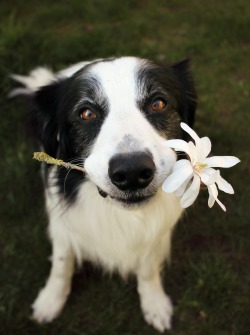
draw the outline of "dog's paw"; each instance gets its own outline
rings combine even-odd
[[[144,317],[147,323],[152,326],[160,332],[164,332],[166,330],[171,330],[171,320],[173,313],[173,307],[170,299],[165,293],[161,292],[156,292],[151,294],[143,297],[141,301],[141,305]]]
[[[37,298],[31,306],[33,310],[32,319],[39,323],[47,323],[52,321],[59,315],[65,304],[67,297],[67,295],[63,294],[57,290],[55,288],[53,291],[51,287],[46,287],[40,291]]]

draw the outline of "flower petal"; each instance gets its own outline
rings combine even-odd
[[[176,151],[182,151],[186,153],[190,156],[190,151],[188,145],[189,144],[185,141],[180,139],[175,139],[171,140],[167,140],[166,143],[169,147],[174,149]]]
[[[201,161],[207,157],[211,151],[211,142],[209,138],[208,137],[204,137],[200,139],[201,141],[201,151],[199,157],[199,158]]]
[[[185,166],[190,166],[190,161],[185,159],[181,159],[174,164],[173,168],[172,173],[177,170]],[[175,196],[180,197],[181,197],[185,190],[188,183],[192,177],[192,175],[190,175],[190,176],[175,192]]]
[[[220,171],[219,170],[215,170],[215,171],[214,173],[210,175],[210,177],[208,181],[208,184],[214,184],[218,179],[220,175]]]
[[[195,141],[196,143],[200,141],[200,138],[199,137],[193,129],[189,127],[186,123],[182,122],[181,121],[181,125],[180,123],[182,129],[188,133]]]
[[[216,201],[225,212],[226,210],[226,208],[218,198],[215,199]]]
[[[240,162],[240,161],[237,157],[231,156],[212,156],[214,157],[210,157],[203,160],[203,163],[208,165],[210,167],[217,167],[228,168],[233,166]]]
[[[218,186],[218,187],[220,190],[230,194],[234,194],[234,190],[231,184],[229,183],[219,175],[219,176],[216,182]]]
[[[208,201],[208,205],[210,208],[214,205],[215,201],[215,197],[213,195],[210,187],[208,187],[209,198]]]
[[[182,159],[178,161],[177,160],[173,167],[173,170],[171,171],[175,171],[185,166],[189,166],[191,165],[189,160],[185,159]]]
[[[212,185],[208,185],[208,188],[210,196],[212,196],[215,200],[220,206],[225,212],[226,210],[225,206],[221,203],[217,197],[218,196],[218,192],[217,188],[215,184],[210,184]]]
[[[200,179],[198,175],[196,174],[195,174],[192,182],[188,189],[186,190],[181,199],[181,201],[180,203],[183,208],[186,208],[193,204],[193,203],[196,199],[199,193],[200,187]]]
[[[192,177],[192,175],[191,175],[174,193],[176,197],[181,197],[185,191],[187,186],[190,181]]]
[[[211,185],[209,185],[208,189],[213,197],[216,198],[217,198],[218,194],[218,192],[217,188],[215,184]]]
[[[191,128],[186,124],[182,122],[181,125],[182,129],[185,131],[194,139],[195,143],[196,152],[197,156],[196,155],[196,160],[200,160],[200,155],[202,152],[202,143],[200,138],[192,128]]]
[[[198,158],[198,154],[197,149],[195,145],[192,141],[189,141],[188,144],[189,149],[190,153],[190,155],[189,156],[191,161],[194,166],[195,162],[197,162]]]
[[[163,191],[170,193],[176,191],[193,173],[193,169],[190,162],[190,164],[188,165],[186,165],[181,168],[180,168],[175,171],[170,175],[167,178],[164,182],[162,186]]]
[[[203,172],[202,173],[198,173],[200,177],[203,184],[208,185],[210,177],[207,173]]]
[[[208,167],[203,170],[207,173],[205,174],[208,174],[210,177],[214,175],[214,173],[217,173],[215,172],[220,171],[213,168]]]
[[[209,196],[208,203],[209,208],[213,207],[213,206],[215,202],[215,198],[210,194]]]
[[[200,176],[202,182],[206,185],[213,184],[217,179],[218,175],[217,170],[216,170],[212,168],[205,168],[203,171],[203,172],[197,174]]]

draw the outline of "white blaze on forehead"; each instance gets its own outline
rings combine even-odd
[[[137,91],[136,74],[138,67],[139,63],[139,59],[132,57],[126,57],[104,62],[96,63],[91,70],[91,71],[98,80],[105,95],[107,97],[110,111],[115,111],[116,116],[121,116],[128,113],[131,109],[134,110],[136,103]]]
[[[148,143],[152,145],[152,137],[159,136],[153,129],[152,125],[147,121],[137,104],[139,98],[140,90],[138,87],[138,72],[143,61],[134,57],[125,57],[114,60],[95,64],[91,69],[91,73],[98,81],[101,91],[107,100],[108,108],[108,114],[102,127],[99,135],[96,141],[95,150],[101,148],[102,152],[107,148],[109,152],[115,154],[117,147],[122,148],[121,143],[126,141],[126,147],[129,146],[131,152],[131,143],[138,143],[134,146],[133,151],[144,151]],[[128,140],[124,141],[124,138],[131,139],[128,144]]]
[[[147,148],[150,149],[154,140],[158,141],[160,136],[146,118],[138,106],[138,101],[140,98],[141,90],[138,79],[138,72],[145,63],[145,61],[134,57],[124,57],[117,59],[93,64],[90,70],[90,75],[94,76],[98,82],[100,89],[108,104],[108,114],[102,126],[95,143],[94,150],[101,150],[103,154],[106,146],[110,154],[115,151],[118,146],[121,149],[120,145],[124,138],[130,138],[133,143],[137,143],[134,148],[134,151],[138,150],[143,151]]]
[[[92,65],[89,70],[89,74],[95,78],[98,82],[98,86],[101,91],[100,93],[107,100],[108,112],[106,116],[88,157],[85,161],[85,168],[91,181],[107,193],[111,194],[115,197],[117,193],[117,189],[111,182],[108,175],[109,165],[110,159],[115,156],[124,153],[143,152],[147,151],[152,157],[157,170],[153,181],[150,187],[158,188],[166,177],[175,161],[176,157],[172,149],[165,145],[165,140],[155,129],[150,123],[138,106],[138,101],[143,95],[143,88],[138,87],[140,82],[137,77],[139,69],[145,64],[145,60],[129,57],[122,58],[110,61],[104,61]]]

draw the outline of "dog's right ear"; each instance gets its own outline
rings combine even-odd
[[[177,79],[178,79],[182,94],[182,98],[180,112],[183,121],[192,127],[194,122],[195,116],[195,112],[197,105],[197,96],[193,79],[190,70],[190,59],[185,60],[180,62],[173,65],[172,64],[172,68]]]
[[[55,82],[41,88],[35,93],[34,100],[35,110],[38,121],[39,137],[42,144],[45,152],[55,158],[57,153],[59,144],[58,141],[59,126],[58,121],[58,111],[60,107],[61,92],[64,85],[64,80]]]

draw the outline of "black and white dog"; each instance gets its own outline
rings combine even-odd
[[[146,60],[133,57],[116,58],[79,63],[67,69],[55,74],[44,68],[37,68],[28,77],[12,76],[17,80],[25,84],[27,88],[18,90],[14,93],[33,93],[39,124],[42,150],[54,157],[83,166],[86,171],[85,175],[78,171],[49,166],[43,166],[47,210],[49,218],[49,233],[53,246],[52,267],[50,275],[45,286],[40,292],[33,305],[33,318],[39,322],[50,322],[61,312],[69,294],[75,263],[80,263],[86,260],[99,264],[109,271],[117,271],[123,276],[134,274],[137,278],[141,307],[146,321],[160,331],[171,328],[172,304],[162,287],[160,273],[165,259],[169,257],[171,236],[174,227],[182,214],[179,201],[174,195],[164,193],[161,189],[162,183],[170,173],[177,158],[175,152],[165,144],[166,139],[181,138],[182,134],[180,126],[181,120],[192,126],[196,104],[196,95],[187,60],[169,67]]]

